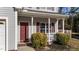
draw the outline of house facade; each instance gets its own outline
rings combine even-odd
[[[28,42],[29,43],[31,43],[31,36],[33,33],[40,32],[47,34],[48,39],[48,43],[51,44],[52,41],[55,40],[55,34],[58,32],[63,32],[63,34],[65,30],[64,27],[64,20],[68,18],[68,15],[65,15],[59,14],[59,8],[57,7],[20,7],[22,8],[18,7],[1,7],[0,10],[0,50],[17,50],[18,44],[24,44]]]

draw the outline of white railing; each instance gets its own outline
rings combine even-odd
[[[55,33],[50,33],[50,41],[54,41],[55,39]]]

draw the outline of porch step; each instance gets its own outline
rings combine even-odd
[[[26,46],[26,43],[19,43],[18,46]]]

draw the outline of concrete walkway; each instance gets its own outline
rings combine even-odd
[[[28,46],[20,46],[19,48],[18,46],[18,51],[35,51],[32,47]]]

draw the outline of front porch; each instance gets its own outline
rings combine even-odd
[[[31,42],[30,38],[31,40],[31,35],[34,33],[38,32],[42,32],[46,34],[47,34],[48,39],[48,43],[51,44],[52,41],[55,40],[55,34],[58,32],[63,32],[64,33],[65,32],[64,25],[64,20],[67,18],[65,16],[57,15],[53,15],[55,16],[48,14],[41,14],[41,15],[37,13],[31,13],[33,14],[27,13],[21,12],[23,13],[19,13],[18,16],[18,43],[29,42]],[[21,24],[22,23],[24,24]],[[25,24],[27,25],[24,25]],[[24,31],[24,29],[25,29],[25,30]]]

